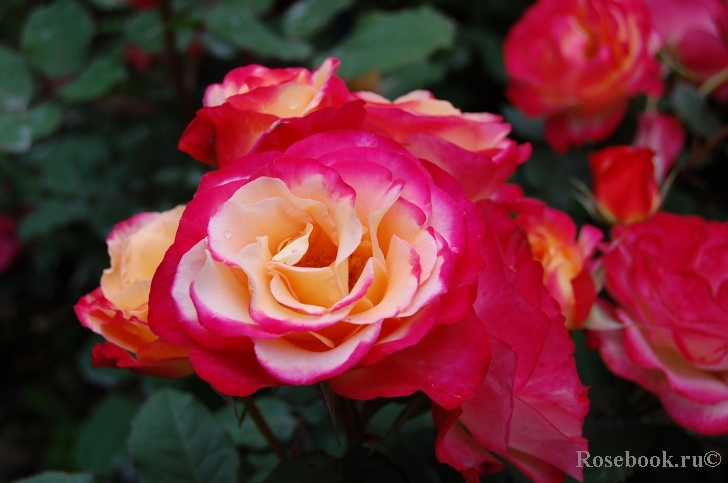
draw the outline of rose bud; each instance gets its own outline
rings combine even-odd
[[[654,151],[645,147],[613,146],[591,154],[588,159],[592,173],[592,183],[595,209],[610,223],[630,223],[644,219],[652,215],[659,207],[661,201],[660,188],[655,176]]]

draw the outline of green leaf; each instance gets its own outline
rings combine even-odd
[[[58,104],[49,103],[32,107],[27,113],[27,121],[31,131],[32,140],[36,141],[53,133],[59,127],[62,117],[62,109]]]
[[[15,483],[94,483],[94,478],[92,474],[80,473],[71,474],[60,472],[53,471],[49,472],[45,472],[39,475],[15,481]]]
[[[345,78],[352,78],[366,73],[374,69],[387,72],[423,61],[431,54],[439,49],[449,47],[453,44],[454,24],[445,17],[430,7],[425,6],[416,9],[404,10],[395,13],[375,12],[364,15],[358,22],[351,36],[330,54],[339,58],[342,64],[338,74]]]
[[[437,83],[444,77],[447,71],[447,67],[444,63],[440,62],[425,61],[396,71],[390,74],[383,79],[379,88],[379,92],[387,98],[394,99],[417,89],[421,89],[428,85]]]
[[[223,427],[215,419],[210,412],[191,396],[172,389],[163,389],[152,396],[140,410],[132,426],[132,430],[129,440],[129,449],[138,475],[142,483],[235,483],[239,464],[238,455]]]
[[[58,91],[59,96],[65,100],[77,102],[91,100],[99,97],[105,94],[117,83],[126,79],[127,73],[125,68],[120,59],[116,56],[110,56],[106,57],[98,57],[92,61],[90,65],[75,80]]]
[[[137,401],[128,398],[117,396],[110,396],[97,407],[91,416],[82,427],[76,445],[76,459],[78,468],[109,476],[128,460],[125,444],[129,434],[131,422],[140,405]]]
[[[66,225],[76,220],[83,219],[86,214],[86,209],[76,204],[53,199],[51,199],[36,206],[36,209],[29,215],[24,218],[20,224],[19,235],[21,239],[27,240],[37,236],[45,234],[53,230]]]
[[[84,8],[74,1],[70,0],[58,0],[47,7],[39,7],[29,17],[23,29],[22,36],[22,44],[24,49],[39,70],[50,77],[60,77],[68,75],[76,71],[84,61],[89,43],[94,33],[94,21]]]
[[[321,483],[341,483],[344,481],[340,462],[336,459],[320,451],[316,451],[302,454],[295,458],[283,461],[278,465],[264,481],[264,483],[308,483],[312,482]]]
[[[214,37],[232,44],[240,48],[250,50],[262,56],[279,58],[286,60],[300,60],[306,58],[311,52],[310,46],[302,42],[291,41],[277,35],[255,18],[251,11],[244,7],[231,4],[223,4],[211,10],[208,14],[206,22],[209,31]]]
[[[82,195],[91,191],[95,180],[95,168],[107,161],[109,157],[108,149],[102,140],[96,137],[64,136],[63,138],[51,140],[35,147],[31,153],[32,159],[43,167],[45,181],[48,188],[55,193],[71,195]]]
[[[255,13],[258,16],[266,14],[272,7],[275,3],[275,0],[225,0],[225,3],[244,7]]]
[[[15,114],[10,113],[8,114],[0,114],[0,151],[5,151],[13,153],[21,153],[29,150],[32,143],[32,131],[28,121],[28,117],[26,113]]]
[[[283,17],[283,28],[285,33],[289,36],[304,38],[308,38],[316,34],[327,25],[339,14],[354,4],[354,0],[299,0],[286,11]]]
[[[290,439],[298,425],[298,421],[291,414],[292,408],[287,402],[277,398],[269,397],[256,398],[256,404],[273,432],[279,440],[286,441]],[[255,425],[251,417],[246,417],[238,428],[238,421],[231,407],[226,406],[220,409],[216,414],[217,419],[224,425],[231,435],[235,445],[243,445],[255,449],[266,449],[268,444]],[[242,404],[237,413],[242,414],[243,410]]]
[[[126,41],[137,45],[143,49],[151,53],[161,53],[164,47],[163,41],[164,27],[159,14],[156,10],[150,10],[137,13],[128,19],[124,29]]]
[[[129,7],[129,3],[124,0],[90,0],[90,3],[96,7],[102,10],[110,11],[117,10]]]
[[[32,96],[34,88],[33,79],[32,75],[26,65],[25,61],[21,55],[12,50],[0,45],[0,112],[21,112],[25,110]]]

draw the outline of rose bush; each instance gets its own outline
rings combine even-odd
[[[492,357],[487,377],[474,396],[463,403],[462,407],[449,411],[434,405],[433,411],[439,432],[436,444],[437,458],[461,471],[469,483],[478,483],[479,476],[499,471],[504,466],[498,455],[516,466],[535,482],[563,482],[566,474],[581,481],[582,468],[577,467],[577,451],[585,451],[588,443],[581,436],[583,420],[588,410],[589,400],[577,374],[573,356],[574,346],[564,326],[564,318],[556,301],[549,296],[542,283],[542,267],[532,256],[526,235],[503,209],[491,201],[481,201],[477,206],[489,231],[481,248],[489,266],[480,275],[475,311],[486,327],[491,341]]]
[[[361,131],[331,131],[307,136],[296,142],[274,130],[269,136],[280,141],[280,150],[247,155],[203,177],[194,199],[186,207],[175,240],[154,276],[149,303],[149,321],[154,332],[172,343],[191,346],[190,359],[197,373],[223,394],[246,396],[263,387],[328,381],[334,392],[356,399],[408,395],[420,389],[443,407],[454,407],[471,396],[485,376],[489,355],[486,331],[472,313],[477,277],[484,264],[477,247],[484,229],[474,207],[455,180],[438,167],[421,161],[393,140]],[[261,141],[272,148],[273,140]]]
[[[645,93],[656,96],[661,94],[660,65],[654,58],[659,48],[659,38],[650,21],[649,13],[640,0],[540,0],[528,9],[512,28],[504,43],[505,64],[509,80],[507,94],[514,105],[530,116],[545,116],[545,139],[556,151],[565,151],[569,145],[580,145],[585,142],[603,140],[613,132],[623,117],[630,97],[640,93]]]
[[[612,245],[604,256],[607,291],[618,305],[605,308],[620,325],[617,330],[590,331],[607,366],[616,374],[639,384],[659,397],[668,413],[681,425],[703,434],[715,435],[728,432],[728,265],[728,225],[695,217],[659,213],[649,220],[631,225],[613,227]]]
[[[102,274],[100,287],[80,299],[73,309],[83,325],[104,337],[108,342],[98,344],[93,348],[92,361],[96,366],[128,368],[137,373],[171,377],[185,376],[192,372],[188,359],[189,348],[162,340],[150,330],[147,320],[149,293],[152,278],[166,250],[172,243],[184,206],[179,206],[171,210],[160,213],[141,213],[117,225],[106,240],[112,265]]]
[[[338,60],[329,57],[319,68],[312,72],[302,68],[271,69],[258,65],[251,65],[235,69],[228,73],[221,84],[213,84],[207,88],[203,101],[203,106],[183,133],[178,148],[200,161],[218,166],[223,166],[253,150],[261,135],[277,125],[283,120],[299,117],[324,107],[340,105],[349,100],[350,94],[343,81],[334,75],[339,64]]]

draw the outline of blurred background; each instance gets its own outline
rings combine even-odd
[[[513,125],[513,138],[534,143],[534,155],[514,176],[527,193],[569,213],[578,223],[593,222],[575,198],[574,178],[589,185],[588,148],[557,155],[543,143],[542,122],[529,119],[507,103],[501,45],[510,27],[532,2],[525,0],[132,0],[3,0],[0,4],[0,352],[0,482],[9,482],[44,470],[87,471],[113,482],[136,482],[125,447],[131,421],[145,397],[159,387],[168,385],[193,391],[230,430],[245,457],[240,481],[262,482],[276,461],[251,425],[237,429],[232,412],[215,392],[194,377],[175,382],[90,366],[90,349],[98,339],[79,324],[71,308],[81,296],[97,287],[102,270],[108,266],[105,239],[115,224],[141,211],[162,211],[189,200],[207,167],[177,150],[178,138],[201,104],[204,89],[234,68],[256,62],[271,67],[298,65],[314,68],[328,55],[341,59],[339,74],[353,90],[373,90],[391,99],[415,89],[427,89],[465,111],[498,113]],[[596,455],[617,447],[638,454],[700,454],[715,448],[726,457],[727,438],[700,438],[672,425],[652,395],[609,374],[597,355],[586,348],[581,334],[575,334],[580,372],[591,389],[592,410],[585,429]],[[726,149],[716,149],[694,169],[679,176],[665,209],[725,221],[728,217],[728,169]],[[262,394],[261,406],[280,438],[289,441],[304,428],[311,445],[337,453],[329,416],[315,394],[305,389]],[[408,477],[391,481],[431,482],[462,481],[459,474],[433,461],[434,430],[426,415],[412,420],[382,448]],[[587,482],[728,481],[728,457],[720,469],[644,469],[630,474],[624,469],[587,471]],[[671,107],[693,131],[686,145],[725,124],[726,108],[699,100],[690,89],[677,89]],[[644,99],[634,99],[624,123],[604,145],[631,143],[636,127],[634,114],[644,107]],[[525,481],[513,469],[491,481]],[[395,401],[389,415],[399,412]]]

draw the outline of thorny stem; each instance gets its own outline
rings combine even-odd
[[[275,435],[268,424],[255,403],[252,397],[249,396],[242,399],[248,413],[251,418],[262,435],[269,444],[278,458],[282,461],[287,459],[288,455],[286,450],[282,444]]]
[[[177,99],[184,116],[189,119],[194,118],[194,109],[191,103],[184,81],[184,71],[182,59],[176,47],[176,41],[174,32],[171,26],[172,16],[172,9],[170,0],[160,0],[159,4],[161,17],[164,24],[164,39],[166,52],[168,60],[169,72],[175,87]]]

